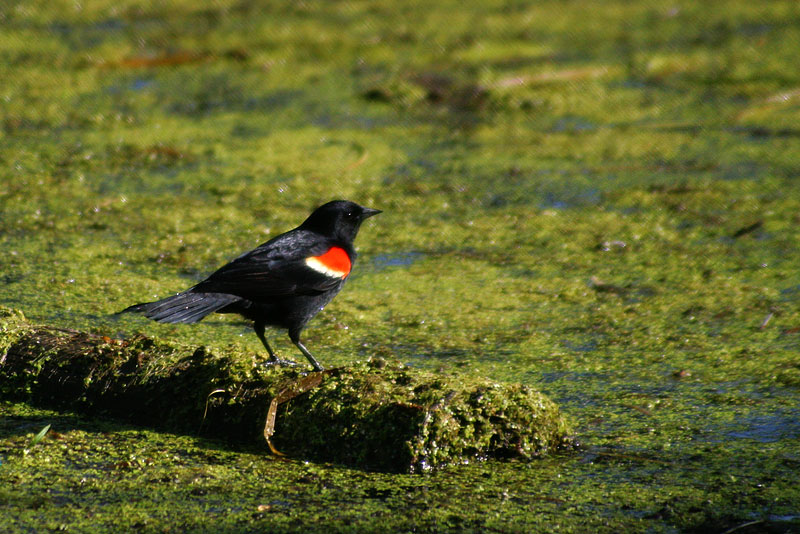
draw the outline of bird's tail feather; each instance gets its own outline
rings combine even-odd
[[[158,301],[153,302],[136,304],[123,310],[118,313],[132,312],[141,313],[153,320],[164,323],[196,323],[206,316],[242,299],[234,295],[219,293],[207,293],[186,291]]]

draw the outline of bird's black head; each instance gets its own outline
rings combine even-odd
[[[363,220],[371,216],[381,213],[379,210],[363,207],[353,202],[341,200],[335,200],[318,207],[300,226],[318,233],[350,244],[355,238]]]

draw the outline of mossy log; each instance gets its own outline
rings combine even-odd
[[[569,444],[570,428],[554,403],[529,387],[419,370],[377,359],[319,373],[305,373],[298,368],[268,367],[212,354],[202,347],[195,350],[164,344],[142,336],[122,341],[94,334],[30,325],[19,312],[0,310],[0,396],[40,406],[111,417],[170,431],[197,433],[242,442],[268,439],[274,429],[274,447],[296,458],[341,463],[360,468],[413,473],[447,465],[494,457],[534,458]]]

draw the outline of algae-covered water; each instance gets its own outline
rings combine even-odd
[[[347,198],[385,212],[365,223],[356,242],[360,258],[344,291],[310,325],[303,339],[322,363],[333,366],[377,356],[412,366],[524,383],[549,395],[573,421],[582,449],[535,462],[484,462],[422,475],[393,475],[272,457],[264,451],[5,402],[0,405],[0,532],[715,532],[800,532],[800,76],[800,4],[790,1],[640,2],[254,2],[37,2],[10,0],[0,8],[0,305],[22,310],[32,322],[124,338],[140,333],[250,359],[263,350],[247,324],[230,317],[215,317],[193,326],[162,325],[112,314],[128,305],[185,289],[234,256],[301,222],[313,207],[333,198]],[[298,357],[284,333],[270,337],[283,357]]]

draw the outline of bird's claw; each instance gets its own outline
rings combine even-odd
[[[301,365],[300,363],[290,360],[283,359],[275,357],[270,357],[266,362],[262,362],[264,366],[273,366],[273,365],[289,367],[297,367]]]

